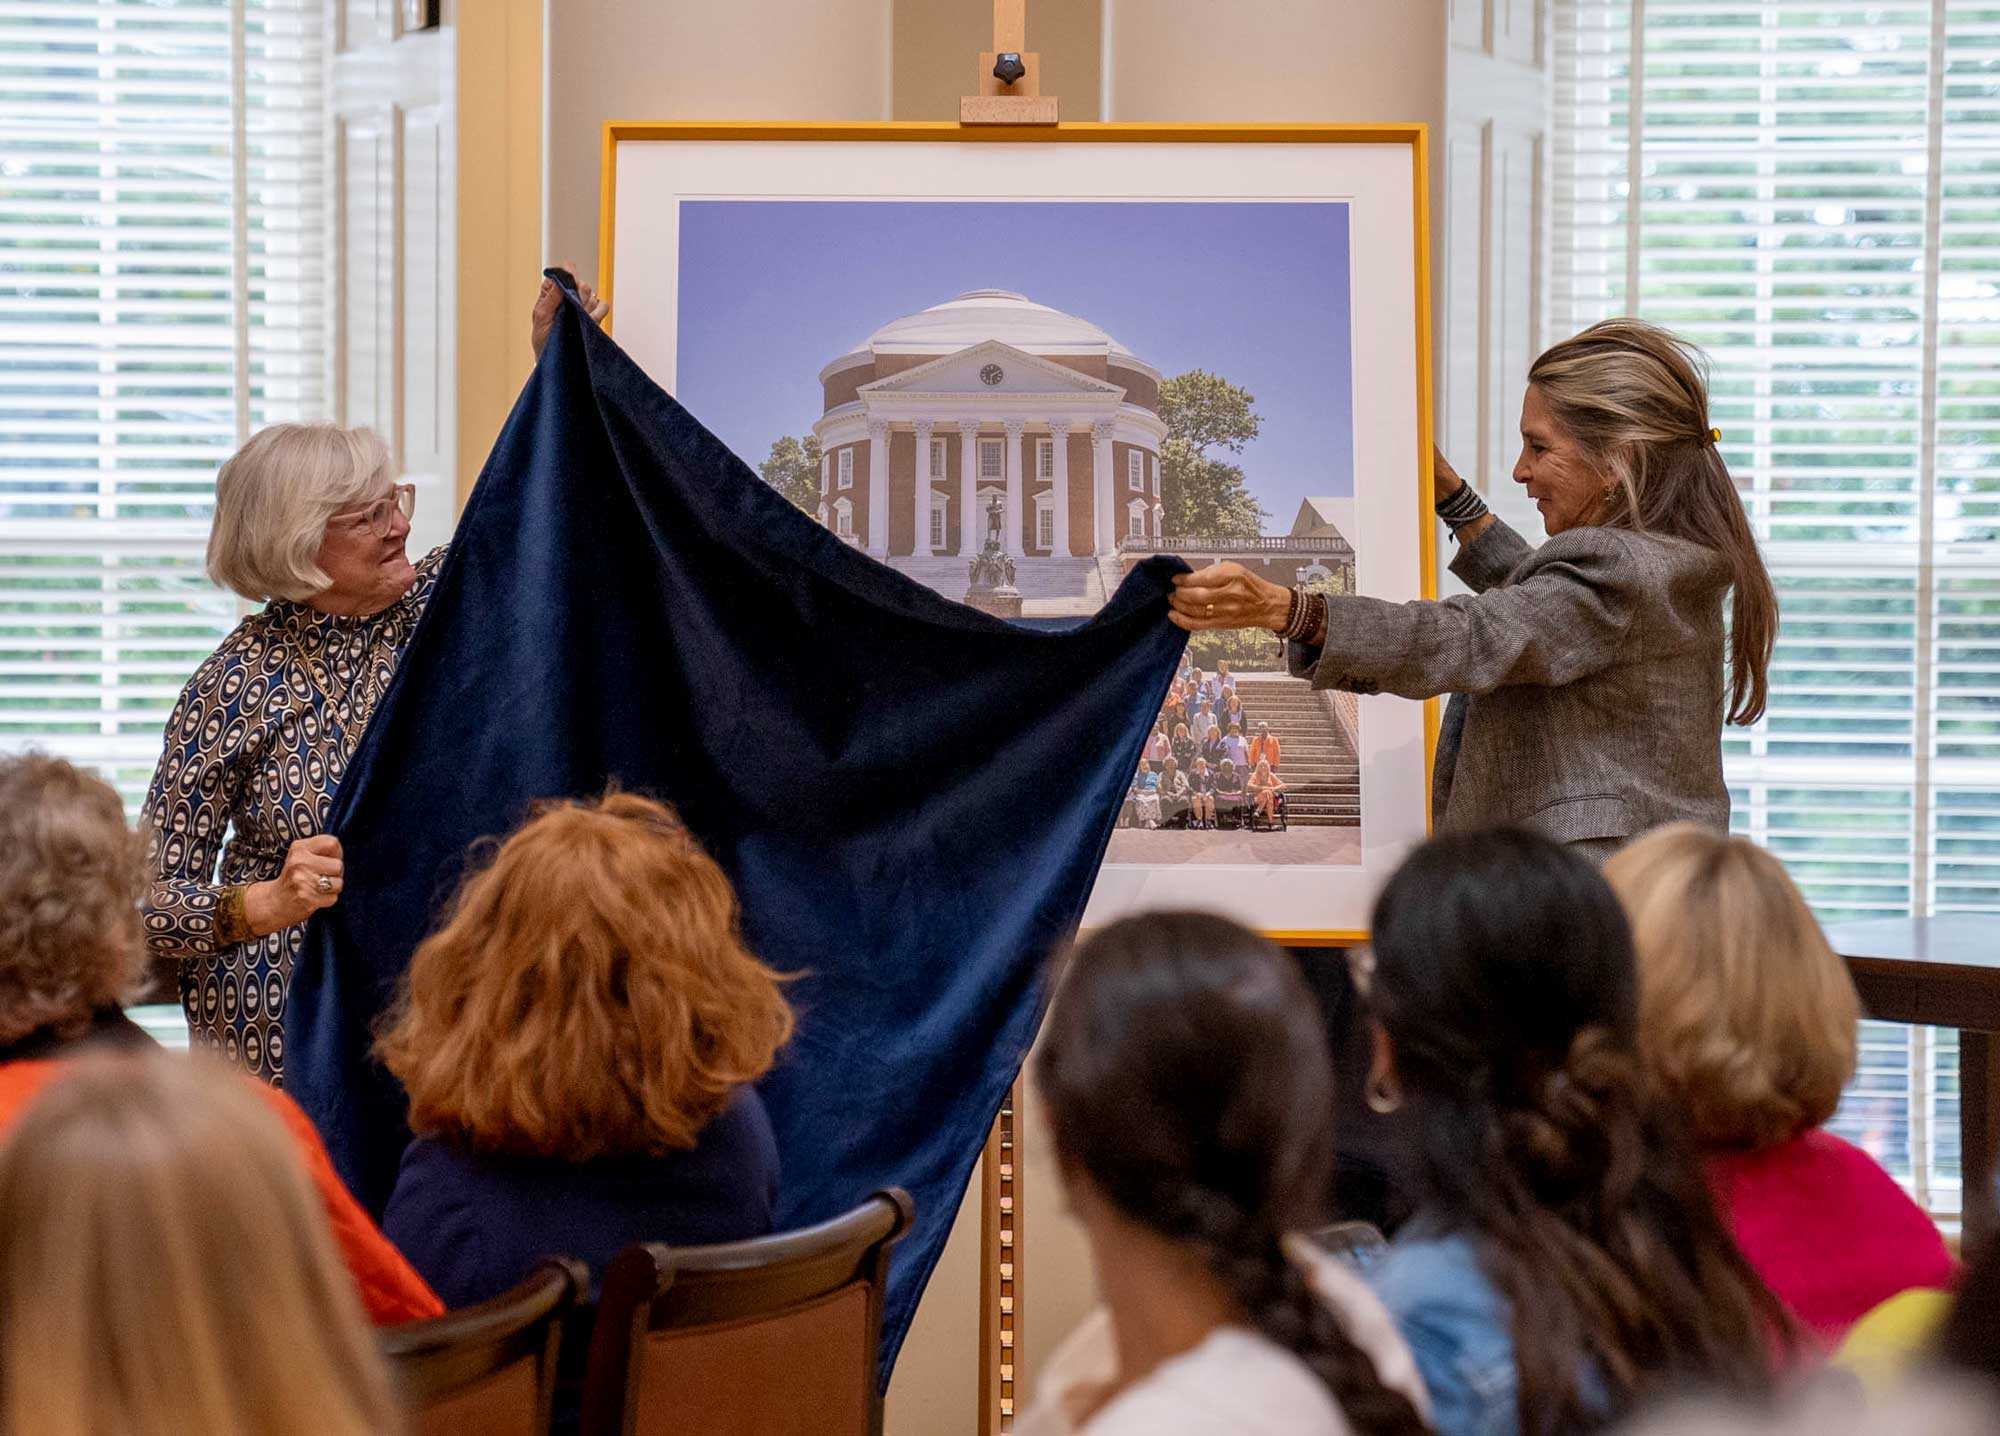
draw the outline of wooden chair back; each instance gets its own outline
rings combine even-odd
[[[911,1227],[914,1206],[905,1191],[890,1187],[843,1216],[813,1227],[742,1242],[702,1247],[634,1246],[614,1259],[604,1278],[585,1376],[581,1436],[881,1436],[882,1410],[877,1371],[883,1299],[891,1248]]]
[[[431,1319],[382,1329],[378,1338],[408,1415],[410,1436],[546,1436],[550,1429],[561,1338],[565,1319],[588,1292],[588,1272],[580,1262],[560,1258],[541,1263],[517,1286],[493,1300]]]

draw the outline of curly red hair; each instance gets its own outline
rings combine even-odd
[[[547,806],[497,848],[490,863],[464,880],[446,925],[422,944],[412,959],[403,994],[377,1044],[378,1054],[407,1090],[411,1130],[450,1136],[478,1150],[582,1159],[689,1148],[737,1087],[765,1075],[793,1028],[778,976],[744,948],[737,897],[727,877],[666,804],[616,791],[596,801]]]

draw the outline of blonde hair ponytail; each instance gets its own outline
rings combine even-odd
[[[1698,350],[1665,329],[1633,318],[1605,320],[1550,348],[1535,361],[1527,376],[1557,423],[1614,484],[1608,524],[1689,541],[1718,553],[1730,566],[1732,590],[1727,721],[1744,726],[1756,722],[1765,709],[1778,620],[1777,598],[1733,481],[1719,453],[1710,421],[1704,359]]]

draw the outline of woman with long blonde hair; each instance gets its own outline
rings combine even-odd
[[[597,1270],[633,1241],[722,1242],[770,1232],[779,1183],[775,1134],[753,1084],[769,1070],[793,1026],[777,977],[743,946],[737,898],[727,877],[667,805],[634,794],[613,793],[597,801],[551,804],[516,832],[462,885],[447,923],[418,948],[377,1050],[408,1093],[411,1142],[384,1215],[384,1227],[451,1306],[497,1296],[546,1254],[575,1255]]]
[[[259,1092],[204,1060],[157,1054],[79,1057],[34,1101],[0,1147],[0,1417],[5,1436],[393,1436],[402,1429],[385,1370],[291,1135]]]
[[[1702,355],[1672,333],[1633,318],[1603,322],[1547,350],[1530,369],[1520,424],[1523,446],[1511,476],[1535,503],[1549,541],[1533,549],[1437,456],[1433,506],[1460,546],[1451,568],[1473,594],[1401,605],[1355,594],[1312,594],[1279,586],[1227,561],[1177,578],[1170,619],[1185,630],[1266,627],[1288,640],[1291,670],[1319,687],[1423,699],[1450,694],[1433,766],[1433,825],[1441,833],[1523,825],[1601,861],[1631,836],[1676,820],[1727,830],[1730,804],[1720,759],[1723,722],[1751,725],[1764,713],[1778,602],[1712,424]]]

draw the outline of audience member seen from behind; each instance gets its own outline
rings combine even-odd
[[[1638,982],[1628,926],[1615,896],[1587,859],[1533,833],[1502,830],[1437,838],[1414,853],[1387,883],[1374,911],[1371,954],[1357,952],[1356,975],[1373,1012],[1375,1045],[1365,1096],[1376,1112],[1399,1110],[1414,1158],[1416,1213],[1370,1275],[1413,1347],[1443,1436],[1564,1436],[1598,1430],[1665,1392],[1703,1388],[1754,1394],[1767,1390],[1790,1319],[1729,1238],[1694,1152],[1643,1080],[1637,1046]]]
[[[120,796],[103,780],[60,759],[29,753],[0,759],[0,1132],[77,1056],[94,1051],[157,1050],[151,1039],[124,1014],[121,1004],[138,991],[147,962],[140,907],[147,880],[143,840],[127,826]],[[255,1094],[291,1132],[371,1317],[392,1324],[437,1315],[443,1305],[343,1187],[310,1121],[286,1096],[259,1083]]]
[[[1871,1156],[1823,1129],[1857,1065],[1859,1003],[1851,979],[1778,859],[1746,840],[1682,823],[1658,830],[1612,857],[1604,872],[1632,922],[1640,979],[1640,1047],[1651,1079],[1684,1120],[1705,1157],[1710,1184],[1744,1254],[1805,1325],[1832,1347],[1861,1316],[1900,1291],[1950,1284],[1952,1259],[1936,1226]]]
[[[744,948],[734,888],[669,807],[638,795],[613,793],[596,802],[553,804],[531,819],[462,885],[446,925],[418,948],[377,1050],[408,1093],[412,1131],[383,1224],[453,1307],[500,1294],[547,1254],[575,1255],[597,1271],[632,1242],[715,1243],[770,1233],[780,1177],[773,1127],[754,1088],[793,1030],[777,977]]]
[[[1415,1436],[1424,1431],[1422,1383],[1387,1314],[1358,1277],[1315,1250],[1304,1235],[1322,1223],[1331,1159],[1331,1066],[1316,1008],[1283,955],[1265,940],[1218,916],[1164,913],[1125,920],[1098,931],[1074,953],[1034,1064],[1070,1209],[1087,1231],[1104,1307],[1087,1318],[1049,1361],[1023,1436],[1171,1436],[1182,1432],[1213,1436]]]
[[[193,1057],[101,1053],[71,1062],[10,1129],[0,1160],[0,1387],[0,1434],[22,1436],[392,1436],[402,1428],[383,1365],[326,1225],[324,1209],[277,1112],[243,1080]]]

